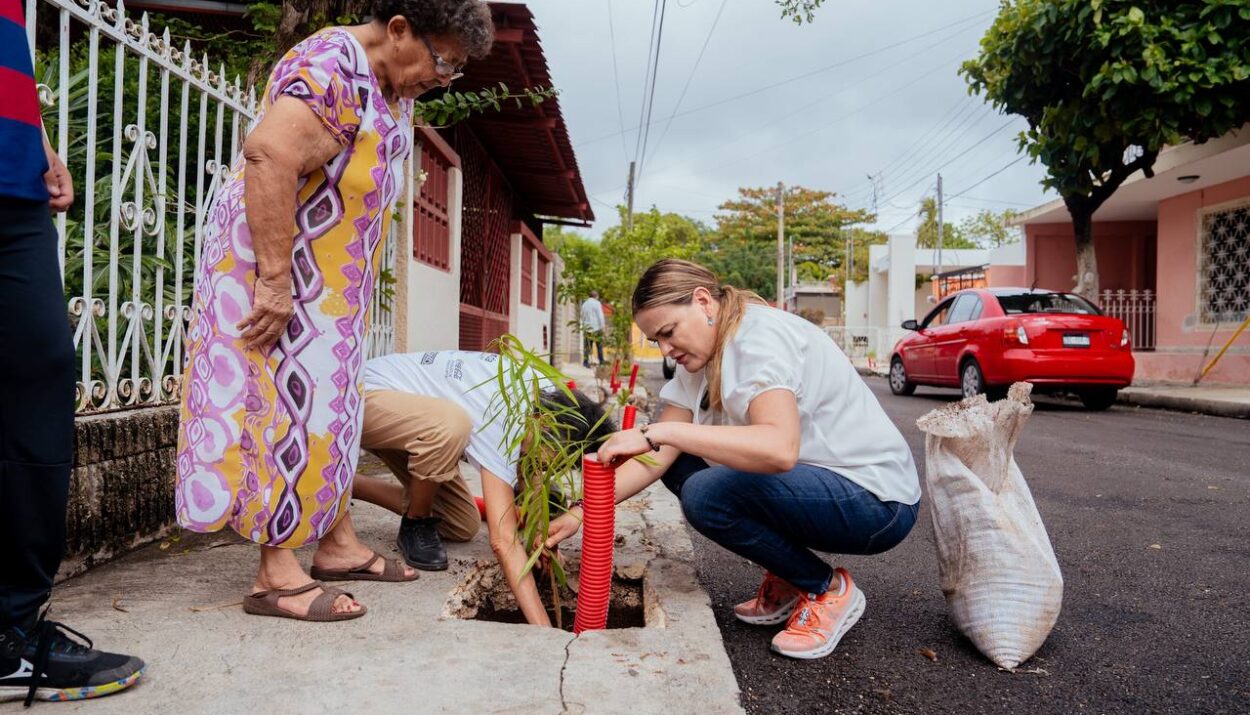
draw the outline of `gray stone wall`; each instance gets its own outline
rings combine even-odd
[[[79,417],[76,421],[76,447],[67,514],[67,553],[57,577],[62,579],[171,533],[174,516],[174,470],[178,420],[178,406],[167,406]]]

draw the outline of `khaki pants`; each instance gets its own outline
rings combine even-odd
[[[433,515],[443,518],[439,528],[440,535],[451,541],[467,541],[473,538],[480,527],[480,515],[471,492],[458,467],[473,428],[472,421],[463,409],[450,401],[397,391],[376,390],[366,392],[362,440],[362,447],[379,457],[392,471],[407,491],[417,482],[437,483],[433,504]]]

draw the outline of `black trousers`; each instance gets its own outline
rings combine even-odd
[[[57,258],[57,236],[47,204],[0,197],[0,629],[29,623],[50,594],[52,583],[64,552],[66,507],[74,438],[75,357]]]

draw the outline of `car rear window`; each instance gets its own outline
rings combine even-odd
[[[1035,313],[1046,313],[1100,315],[1102,311],[1081,296],[1070,293],[1016,293],[1014,294],[997,294],[996,296],[1005,313],[1010,314]]]

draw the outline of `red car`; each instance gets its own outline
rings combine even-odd
[[[1089,410],[1105,410],[1115,403],[1117,391],[1131,384],[1134,366],[1129,333],[1120,320],[1102,314],[1101,310],[1077,294],[1017,288],[967,289],[944,298],[920,323],[908,319],[901,327],[914,332],[897,341],[891,357],[889,379],[893,394],[912,395],[917,385],[959,387],[965,397],[985,392],[991,399],[999,399],[1013,382],[1028,381],[1040,392],[1074,392]]]

